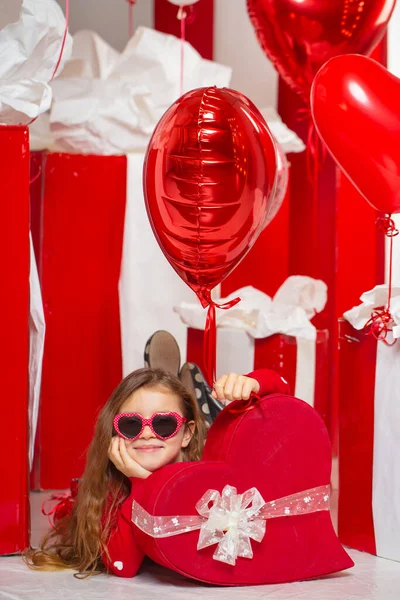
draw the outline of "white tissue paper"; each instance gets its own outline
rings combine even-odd
[[[50,115],[50,126],[53,139],[50,149],[64,152],[107,155],[145,151],[152,132],[163,113],[180,97],[180,64],[181,42],[178,38],[140,26],[121,54],[117,52],[92,31],[81,31],[74,36],[74,46],[72,56],[63,73],[52,85],[54,98]],[[231,78],[231,68],[203,59],[189,43],[185,41],[184,58],[184,92],[194,88],[213,85],[228,86]]]
[[[260,110],[272,133],[280,145],[284,153],[299,153],[304,151],[306,147],[302,140],[298,137],[296,133],[289,129],[283,121],[277,112],[274,107],[267,107]]]
[[[388,299],[388,284],[376,285],[373,289],[362,294],[360,298],[361,304],[354,307],[343,314],[343,317],[357,330],[362,330],[371,317],[374,309],[386,307]],[[393,338],[400,338],[400,286],[392,286],[390,310],[394,323],[393,332]]]
[[[60,7],[55,0],[2,0],[0,6],[0,124],[26,124],[50,108],[52,92],[49,84],[60,55],[65,28],[65,17]],[[67,35],[59,71],[61,70],[64,62],[70,56],[72,44],[71,36]]]
[[[226,328],[244,330],[253,338],[264,338],[278,333],[290,335],[303,339],[316,340],[316,328],[309,320],[324,309],[327,299],[327,286],[323,281],[303,276],[291,276],[282,285],[272,299],[266,294],[250,286],[242,288],[231,294],[227,298],[215,300],[219,303],[224,303],[236,297],[241,297],[241,302],[229,310],[217,310],[217,327]],[[206,312],[199,303],[182,303],[174,308],[186,325],[198,329],[205,329]]]

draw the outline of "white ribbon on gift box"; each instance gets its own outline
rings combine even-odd
[[[400,341],[391,346],[377,341],[377,358],[375,374],[374,407],[373,473],[373,515],[376,550],[378,556],[400,561],[400,469],[399,465],[400,443],[400,404],[399,400],[400,378]],[[360,372],[357,376],[362,377]]]
[[[235,297],[241,297],[241,302],[227,311],[217,311],[217,376],[230,372],[247,373],[254,370],[255,340],[277,334],[283,334],[295,337],[297,348],[295,396],[314,406],[316,355],[316,329],[310,320],[324,309],[327,299],[327,287],[324,282],[303,276],[291,276],[282,285],[272,299],[266,294],[250,286],[239,289],[226,298],[217,301],[226,302]],[[186,325],[198,329],[205,329],[205,312],[199,303],[188,303],[182,302],[174,308]]]
[[[123,376],[143,366],[143,350],[149,337],[157,330],[168,330],[175,338],[180,348],[182,364],[185,360],[187,329],[171,308],[182,299],[188,300],[193,297],[193,292],[170,266],[159,246],[152,231],[146,211],[143,194],[142,178],[144,154],[127,155],[127,190],[121,272],[119,284],[119,294]]]
[[[267,519],[297,516],[330,509],[330,485],[321,486],[307,490],[266,503],[257,489],[253,487],[242,494],[237,494],[237,489],[227,484],[221,494],[216,490],[209,489],[196,504],[197,515],[169,516],[152,516],[134,500],[132,506],[132,521],[138,528],[151,537],[158,538],[169,537],[201,529],[197,545],[198,550],[217,544],[213,559],[234,566],[238,557],[252,559],[253,555],[250,539],[261,543],[265,535]]]
[[[377,352],[375,372],[374,407],[373,480],[373,515],[376,550],[378,556],[400,561],[400,471],[398,458],[400,450],[400,406],[398,389],[400,389],[400,343],[398,342],[392,346],[377,341]],[[361,295],[361,304],[344,313],[344,317],[356,330],[362,330],[369,319],[373,310],[386,305],[388,294],[388,285],[379,285]],[[391,313],[394,321],[393,336],[400,337],[400,286],[392,286]],[[362,378],[362,372],[355,375]]]
[[[29,325],[29,398],[28,411],[29,433],[29,461],[30,469],[32,468],[34,453],[35,440],[39,410],[42,368],[45,333],[45,321],[41,291],[33,245],[31,235],[30,237],[30,302]]]

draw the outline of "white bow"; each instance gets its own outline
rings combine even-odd
[[[214,559],[234,566],[238,557],[253,558],[253,553],[250,538],[260,543],[265,535],[266,524],[265,520],[257,515],[265,503],[259,491],[254,487],[242,494],[237,494],[236,488],[228,485],[223,488],[222,495],[217,490],[208,490],[196,505],[196,509],[201,516],[207,519],[201,526],[197,548],[198,550],[215,544],[219,544],[213,555]]]

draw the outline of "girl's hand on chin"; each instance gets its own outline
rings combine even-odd
[[[152,473],[143,467],[128,454],[123,438],[116,435],[111,440],[108,451],[108,457],[118,470],[126,476],[130,478],[146,478]]]
[[[229,373],[231,374],[221,376],[215,383],[212,395],[214,398],[226,403],[227,401],[240,400],[249,400],[251,393],[258,393],[260,389],[259,383],[254,379],[243,375],[239,375],[235,373]]]

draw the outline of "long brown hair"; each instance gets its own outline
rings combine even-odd
[[[76,570],[84,577],[105,570],[100,556],[107,553],[107,541],[115,521],[117,509],[130,492],[130,480],[118,470],[108,458],[109,443],[113,435],[113,419],[129,396],[140,388],[161,388],[170,392],[181,399],[183,415],[189,420],[195,422],[195,428],[189,445],[182,449],[183,460],[192,461],[201,459],[206,433],[206,426],[195,399],[177,378],[162,369],[138,369],[129,375],[118,385],[98,416],[93,439],[88,450],[86,467],[79,485],[77,498],[74,504],[73,512],[57,524],[57,529],[52,530],[46,534],[39,549],[29,549],[25,555],[26,562],[32,568],[51,570],[70,568]]]

